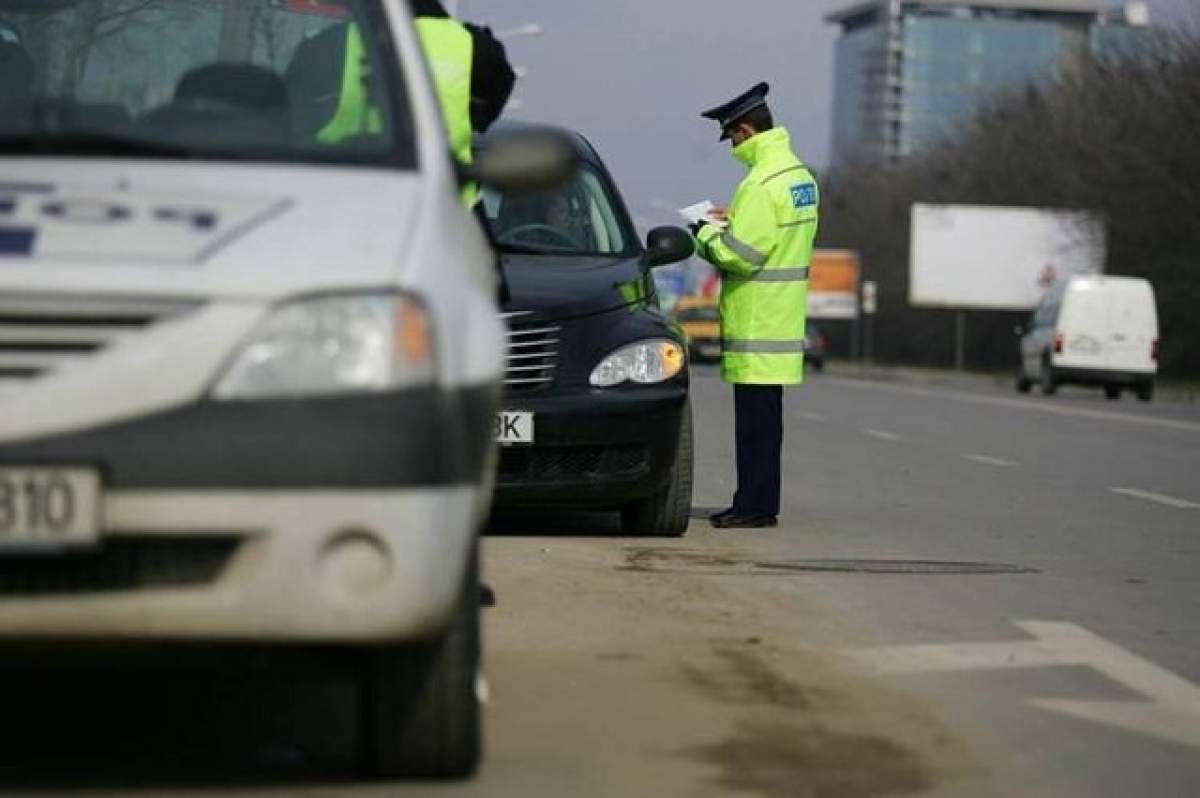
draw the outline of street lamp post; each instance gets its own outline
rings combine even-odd
[[[542,36],[545,32],[543,27],[539,24],[535,23],[529,23],[513,28],[499,31],[494,34],[498,39],[511,39],[524,36],[535,37]]]

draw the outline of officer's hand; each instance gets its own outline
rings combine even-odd
[[[694,237],[698,238],[702,229],[708,224],[708,221],[700,221],[694,222],[688,225],[689,229]]]

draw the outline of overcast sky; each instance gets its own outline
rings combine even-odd
[[[642,224],[678,221],[668,210],[704,199],[725,203],[743,168],[730,157],[715,125],[697,117],[701,110],[726,100],[762,79],[772,83],[770,102],[778,120],[790,129],[797,155],[815,165],[825,165],[830,149],[833,44],[839,29],[822,21],[827,11],[849,5],[847,0],[546,0],[460,0],[461,15],[492,26],[498,33],[529,23],[539,23],[546,31],[541,37],[516,37],[507,41],[512,62],[529,70],[515,90],[523,105],[514,117],[567,125],[583,132],[595,145],[614,174],[633,213]],[[1150,0],[1157,23],[1183,15],[1195,18],[1200,0]]]

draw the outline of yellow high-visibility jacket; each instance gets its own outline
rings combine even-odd
[[[463,24],[451,18],[419,17],[414,22],[430,67],[450,141],[450,148],[458,162],[465,166],[473,162],[472,145],[473,131],[470,112],[474,43],[471,34]],[[463,190],[463,201],[470,208],[478,200],[478,188],[469,184]]]
[[[733,156],[748,166],[750,170],[738,187],[729,208],[728,229],[706,224],[697,235],[697,254],[721,270],[722,284],[720,301],[722,345],[721,376],[727,383],[782,385],[802,383],[809,269],[818,225],[819,191],[813,175],[791,150],[789,133],[783,128],[774,128],[750,138],[733,149]]]

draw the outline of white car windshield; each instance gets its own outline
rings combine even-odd
[[[312,162],[385,163],[408,169],[415,163],[412,125],[388,31],[377,0],[0,0],[0,153],[203,158]]]

